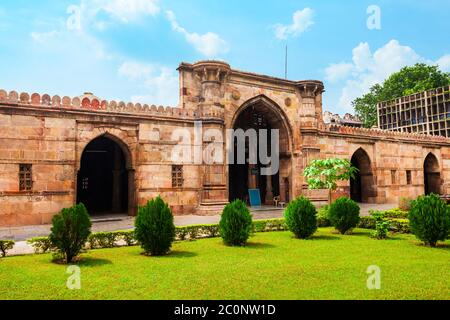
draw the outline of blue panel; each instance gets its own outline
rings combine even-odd
[[[249,189],[249,191],[250,205],[253,207],[259,207],[262,205],[261,200],[260,190],[258,189]]]

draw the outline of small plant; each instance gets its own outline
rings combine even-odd
[[[328,189],[328,204],[331,204],[332,195],[332,191],[337,189],[337,183],[340,181],[346,181],[355,177],[359,170],[351,164],[351,162],[345,159],[335,158],[312,161],[304,171],[304,176],[306,177],[309,189]]]
[[[389,233],[390,223],[385,217],[385,213],[380,211],[373,211],[369,214],[375,219],[375,230],[372,234],[373,237],[379,240],[382,240],[387,238]]]
[[[328,205],[324,206],[323,206],[318,210],[317,217],[317,225],[322,228],[325,227],[330,227],[331,225],[331,223],[329,219],[329,210],[330,206]]]
[[[412,200],[409,198],[405,197],[401,197],[399,200],[399,209],[402,211],[410,211],[413,200]]]
[[[232,246],[244,246],[250,236],[251,231],[253,226],[252,221],[252,217],[245,203],[240,200],[236,200],[225,207],[222,214],[219,226],[220,234],[225,244]]]
[[[449,234],[450,230],[450,209],[446,204],[438,195],[432,194],[432,195],[419,197],[416,201],[413,201],[409,216],[411,232],[419,239],[427,245],[434,247],[436,246],[438,241],[445,241]]]
[[[37,237],[29,240],[27,240],[27,243],[33,247],[36,254],[43,254],[51,251],[55,251],[57,250],[54,246],[49,237]]]
[[[91,232],[91,228],[92,224],[86,208],[82,203],[69,208],[62,209],[61,213],[53,217],[53,226],[49,237],[52,244],[58,251],[64,259],[67,264],[72,263],[74,258],[77,257],[85,245]]]
[[[329,218],[333,226],[342,234],[346,233],[357,226],[360,220],[360,208],[358,204],[354,201],[350,199],[345,197],[341,197],[334,202],[330,207],[329,212]]]
[[[317,211],[313,204],[312,204],[310,200],[304,197],[300,197],[289,204],[284,213],[285,219],[290,231],[293,232],[296,237],[300,239],[307,239],[315,233],[317,229]]]
[[[8,250],[14,249],[13,248],[16,242],[9,240],[0,240],[0,246],[1,256],[4,257],[6,256]]]
[[[164,202],[159,195],[157,198],[150,201],[144,206],[139,208],[137,217],[135,221],[135,235],[136,239],[141,245],[146,255],[160,256],[168,253],[175,238],[175,228],[173,216],[168,204]]]

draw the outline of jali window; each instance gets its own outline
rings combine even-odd
[[[32,183],[33,185],[32,176],[32,165],[30,164],[20,164],[19,167],[19,190],[22,191],[32,191]]]
[[[183,178],[183,166],[177,165],[173,165],[172,168],[172,187],[175,188],[179,188],[183,186],[184,179]]]

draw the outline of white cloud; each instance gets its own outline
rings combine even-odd
[[[191,33],[189,32],[178,24],[175,14],[171,11],[167,11],[166,14],[168,19],[172,26],[173,30],[182,34],[185,36],[187,42],[191,44],[197,51],[208,57],[214,57],[223,54],[227,53],[229,51],[229,47],[226,41],[221,38],[216,33],[208,32],[202,35],[195,33]]]
[[[345,62],[342,63],[332,64],[327,67],[325,71],[326,74],[325,79],[331,82],[336,82],[343,79],[347,78],[354,68],[353,64],[349,63],[343,63]]]
[[[51,30],[53,31],[45,32],[31,32],[30,37],[36,42],[41,43],[45,43],[58,35],[60,33],[56,30]]]
[[[82,0],[81,5],[82,9],[87,10],[92,15],[96,15],[102,11],[119,20],[124,23],[128,23],[144,16],[155,16],[160,12],[159,1],[157,0]]]
[[[372,53],[368,43],[361,43],[352,50],[352,63],[343,62],[335,64],[330,64],[325,70],[325,77],[328,81],[333,82],[344,81],[339,101],[338,106],[346,111],[351,111],[351,102],[356,98],[368,92],[372,86],[377,83],[381,83],[389,76],[393,73],[399,71],[402,67],[412,65],[421,62],[432,64],[439,64],[442,69],[450,68],[450,55],[445,56],[435,62],[420,56],[409,46],[402,45],[396,40],[392,40]]]
[[[450,54],[449,54],[440,58],[437,62],[437,63],[441,69],[442,70],[446,72],[450,72]]]
[[[289,37],[295,37],[308,30],[314,23],[314,11],[309,8],[304,8],[306,9],[296,11],[293,15],[293,22],[291,25],[287,25],[279,24],[275,25],[275,35],[278,39],[285,40]]]
[[[125,61],[119,68],[118,73],[129,80],[138,84],[139,93],[131,96],[131,101],[135,103],[143,103],[161,105],[169,104],[175,107],[178,103],[179,84],[178,75],[175,71],[168,67],[142,63],[133,61]]]

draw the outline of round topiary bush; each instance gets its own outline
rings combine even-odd
[[[158,196],[157,198],[151,200],[144,206],[139,208],[135,223],[135,235],[136,239],[141,245],[146,255],[158,256],[167,254],[170,250],[172,244],[175,239],[175,227],[172,213],[168,205]]]
[[[316,232],[317,228],[317,211],[313,204],[312,204],[310,200],[304,197],[300,197],[290,203],[286,209],[284,214],[286,223],[290,231],[293,232],[296,237],[300,239],[305,239],[310,237]]]
[[[426,244],[435,247],[438,241],[445,241],[449,234],[450,230],[450,210],[444,201],[442,201],[438,195],[433,194],[428,196],[422,196],[413,202],[409,214],[409,218],[411,231],[415,236]]]
[[[225,207],[222,214],[221,219],[219,226],[220,234],[225,244],[232,246],[244,246],[250,236],[252,228],[252,217],[249,210],[244,202],[240,200],[236,200]]]
[[[331,223],[342,235],[346,233],[357,226],[360,220],[360,208],[358,204],[354,201],[345,197],[343,197],[338,199],[330,206],[328,215]]]
[[[57,215],[53,217],[52,222],[53,224],[49,238],[52,244],[64,258],[66,263],[72,263],[73,259],[79,254],[85,245],[91,233],[91,228],[92,224],[86,208],[82,203],[69,208],[65,208]]]

